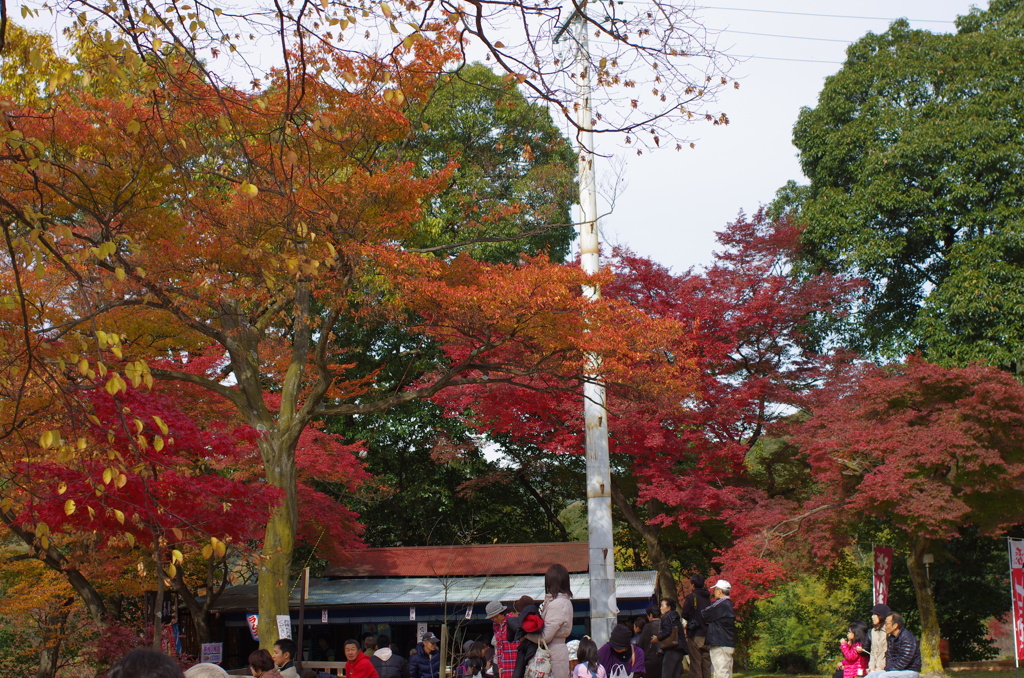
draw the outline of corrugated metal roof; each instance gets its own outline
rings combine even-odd
[[[332,608],[346,606],[434,605],[483,604],[491,600],[514,601],[524,595],[541,597],[544,587],[543,576],[447,577],[415,577],[392,579],[311,579],[309,586],[309,593],[305,603],[308,608]],[[650,599],[654,592],[657,573],[653,571],[616,573],[616,592],[619,599]],[[213,606],[214,611],[251,610],[256,609],[256,585],[228,587]],[[571,574],[570,581],[574,600],[589,600],[589,576],[585,574]],[[297,609],[299,602],[299,592],[296,587],[290,597],[290,606]]]
[[[326,577],[423,577],[544,574],[551,563],[561,563],[572,573],[588,572],[589,568],[588,542],[566,542],[560,543],[496,544],[459,546],[374,548],[342,551],[340,560],[325,571]]]

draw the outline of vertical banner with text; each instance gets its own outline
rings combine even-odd
[[[873,604],[887,604],[889,593],[889,587],[892,568],[892,563],[893,551],[892,547],[874,546],[873,574]]]
[[[1015,647],[1015,658],[1018,665],[1021,659],[1024,659],[1024,540],[1018,539],[1009,539],[1011,595],[1012,601],[1013,624]]]

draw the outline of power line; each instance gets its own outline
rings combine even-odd
[[[877,17],[813,13],[747,8],[717,7],[707,6],[699,6],[695,9],[754,12],[776,14],[819,17],[848,19],[877,20],[891,22],[896,20],[896,18],[888,17]],[[950,20],[907,19],[909,21],[917,23],[933,23],[952,24],[956,22]]]
[[[791,58],[762,56],[756,55],[729,55],[738,59],[754,59],[780,61],[814,63],[843,65],[844,62],[836,61],[822,60]]]
[[[769,34],[741,31],[725,28],[727,29],[714,29],[714,32],[739,34],[746,35],[778,38],[807,40],[818,41],[833,42],[845,44],[851,44],[850,40],[823,38],[804,36],[798,36],[774,34]]]

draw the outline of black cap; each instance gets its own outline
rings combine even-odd
[[[877,604],[871,608],[870,613],[873,615],[877,615],[880,619],[884,619],[892,613],[890,609],[887,605],[883,604]]]
[[[626,625],[618,624],[612,630],[610,634],[609,643],[613,649],[621,651],[629,647],[633,634],[631,630]]]

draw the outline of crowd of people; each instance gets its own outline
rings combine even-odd
[[[701,574],[691,576],[682,602],[666,596],[630,624],[618,624],[611,630],[608,642],[600,646],[588,636],[570,641],[573,624],[572,592],[567,568],[555,563],[546,572],[543,602],[526,595],[510,605],[494,600],[486,605],[485,615],[492,625],[491,644],[473,639],[464,645],[464,656],[455,668],[453,678],[681,678],[686,664],[689,678],[731,678],[736,635],[730,582],[719,579],[709,587]],[[834,678],[919,678],[921,667],[920,648],[916,639],[904,626],[903,618],[883,604],[871,608],[872,625],[854,621],[839,644],[842,658]],[[427,631],[407,660],[391,649],[391,639],[387,634],[344,642],[345,678],[442,678],[439,637]],[[228,674],[216,664],[197,664],[183,673],[172,659],[156,651],[134,650],[113,667],[108,678],[219,678]],[[324,678],[314,670],[299,672],[295,664],[296,644],[288,639],[280,639],[271,652],[260,648],[248,657],[249,671],[256,678]],[[321,644],[319,655],[328,650]]]

